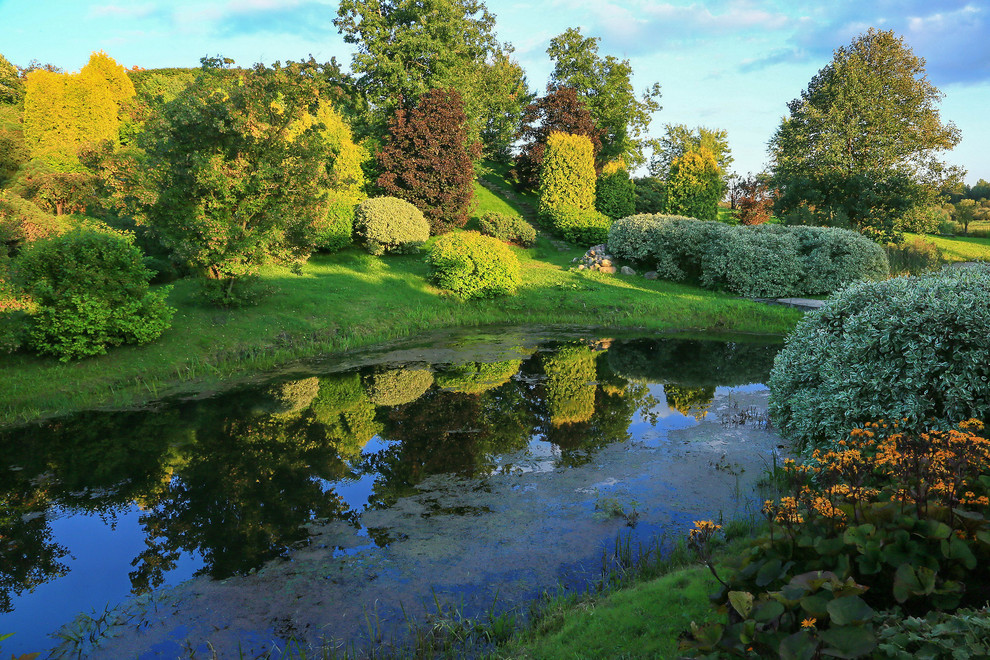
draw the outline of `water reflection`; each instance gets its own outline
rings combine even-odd
[[[247,573],[307,542],[309,522],[341,521],[359,528],[363,509],[389,507],[430,475],[454,473],[480,480],[500,469],[504,456],[551,442],[557,467],[575,466],[590,460],[597,448],[628,440],[633,419],[654,420],[672,410],[702,419],[718,386],[765,381],[778,345],[772,344],[638,339],[562,342],[514,351],[505,359],[467,360],[458,362],[373,365],[349,372],[284,379],[205,400],[165,404],[151,412],[86,413],[45,425],[0,432],[0,612],[11,612],[41,584],[57,579],[69,570],[101,570],[99,566],[71,566],[72,539],[55,539],[51,524],[53,516],[98,515],[111,526],[124,513],[136,512],[142,549],[132,560],[129,580],[132,593],[143,593],[170,582],[182,555],[198,556],[202,572],[217,579]],[[367,503],[341,496],[359,484],[370,484]],[[93,604],[119,601],[121,593],[90,594]],[[369,536],[381,544],[390,542],[387,533],[377,530]],[[657,399],[650,384],[663,384],[664,401]]]

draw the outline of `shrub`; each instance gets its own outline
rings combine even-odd
[[[536,230],[531,225],[518,215],[495,212],[487,212],[480,219],[481,233],[495,238],[504,242],[511,243],[524,247],[532,247],[536,241]]]
[[[635,186],[622,162],[608,163],[603,169],[596,186],[595,208],[613,220],[631,215],[636,212],[635,197],[636,197]]]
[[[433,385],[434,380],[432,372],[426,369],[416,369],[402,368],[388,370],[371,374],[365,381],[369,399],[376,406],[392,407],[409,403],[418,399]]]
[[[801,226],[787,227],[772,224],[767,230],[791,232],[799,242],[804,273],[799,288],[801,293],[807,295],[828,294],[852,282],[863,279],[879,280],[887,278],[890,273],[889,264],[884,249],[878,244],[855,231],[837,228]]]
[[[325,206],[325,210],[312,224],[313,244],[318,249],[330,253],[340,251],[352,243],[354,229],[355,205],[345,202],[328,202]]]
[[[831,445],[842,439],[847,429],[875,418],[904,419],[903,426],[910,427],[972,417],[987,418],[990,404],[990,268],[976,267],[884,281],[856,283],[836,294],[820,311],[807,314],[788,338],[776,359],[769,383],[771,393],[770,410],[775,426],[800,449]]]
[[[0,250],[6,254],[9,250],[15,250],[25,244],[42,238],[46,238],[61,234],[68,230],[70,224],[64,217],[47,214],[32,202],[4,190],[0,190]]]
[[[554,210],[549,216],[549,219],[556,231],[566,240],[577,245],[584,246],[598,245],[606,242],[608,238],[608,232],[612,222],[610,218],[594,209],[579,209],[571,207],[567,207]]]
[[[476,232],[461,232],[443,236],[435,241],[426,259],[432,270],[432,280],[437,286],[450,291],[462,299],[488,298],[515,293],[520,283],[521,277],[518,259],[504,243]]]
[[[353,222],[356,205],[365,199],[364,189],[366,181],[362,166],[368,154],[355,142],[350,128],[339,113],[329,104],[322,102],[315,115],[305,115],[307,121],[321,123],[320,136],[326,146],[325,151],[327,158],[325,164],[327,202],[324,213],[313,224],[315,248],[330,252],[339,251],[352,242]]]
[[[931,611],[924,617],[905,617],[898,613],[889,615],[882,621],[878,634],[877,657],[904,660],[915,658],[949,658],[972,659],[990,657],[990,607],[985,606],[978,610],[960,609],[952,613]]]
[[[449,369],[436,374],[436,384],[445,390],[472,395],[479,394],[505,384],[520,370],[521,360],[506,360],[492,363],[478,362],[469,362],[453,366]]]
[[[433,89],[421,97],[417,106],[411,110],[399,109],[391,121],[385,143],[377,155],[382,172],[377,182],[384,192],[411,202],[424,213],[435,235],[466,225],[473,202],[474,163],[480,156],[481,144],[469,142],[466,116],[461,94],[453,89]]]
[[[540,172],[539,205],[539,215],[552,223],[552,215],[564,209],[594,210],[595,200],[595,185],[596,177],[592,141],[586,136],[555,132],[548,136],[543,162]]]
[[[894,275],[916,275],[937,270],[947,263],[942,253],[934,242],[927,241],[921,238],[914,238],[913,240],[895,244],[891,243],[886,246],[886,251],[890,267],[890,272]]]
[[[802,275],[802,266],[799,254],[799,242],[791,232],[773,231],[773,227],[758,227],[749,229],[724,231],[718,239],[708,241],[702,257],[701,271],[701,283],[708,288],[718,288],[722,286],[740,295],[754,297],[782,297],[799,293],[798,285]]]
[[[936,205],[915,205],[909,209],[902,215],[896,218],[894,222],[895,231],[925,234],[937,233],[940,225],[951,220],[951,214],[946,210]]]
[[[376,421],[374,407],[361,384],[360,374],[355,373],[329,375],[320,379],[319,391],[311,406],[315,421],[321,426],[326,438],[332,442],[341,457],[353,459],[357,458],[366,444],[383,429],[381,424]]]
[[[760,175],[749,175],[741,179],[737,185],[738,195],[737,204],[739,212],[739,223],[745,225],[758,225],[769,221],[773,212],[773,192],[764,177]]]
[[[649,261],[657,259],[657,251],[660,246],[660,227],[671,220],[678,219],[688,219],[681,216],[668,216],[657,213],[639,213],[614,221],[608,231],[607,243],[610,253],[620,258],[644,264]]]
[[[657,177],[643,177],[634,179],[635,209],[635,214],[648,214],[661,213],[664,207],[665,187],[663,180]]]
[[[366,200],[358,205],[355,214],[355,234],[358,239],[371,254],[381,255],[387,252],[415,252],[429,237],[430,226],[420,210],[408,202],[394,197],[379,197]]]
[[[705,220],[716,220],[718,215],[718,203],[722,194],[721,172],[715,157],[711,150],[701,146],[700,149],[688,151],[671,163],[665,190],[664,212],[678,214]]]
[[[105,227],[84,225],[58,237],[38,241],[20,255],[15,264],[15,279],[27,292],[37,305],[37,311],[32,318],[29,345],[41,353],[57,355],[63,360],[105,353],[107,347],[128,343],[146,343],[158,337],[167,328],[174,310],[164,303],[170,287],[149,291],[150,272],[144,266],[141,252],[133,245],[131,237]]]
[[[289,381],[269,386],[263,393],[265,403],[263,409],[266,413],[288,417],[307,409],[316,397],[320,387],[320,380],[316,377],[307,378]]]
[[[655,268],[660,278],[678,281],[689,281],[696,282],[702,280],[705,261],[705,255],[709,253],[709,246],[722,241],[725,236],[739,230],[722,223],[710,221],[701,221],[689,218],[676,218],[668,216],[660,227],[658,245],[654,248]]]
[[[543,361],[543,365],[546,376],[546,397],[550,424],[555,427],[583,422],[591,418],[595,411],[595,395],[597,387],[595,353],[587,346],[564,346],[555,353],[547,354]]]

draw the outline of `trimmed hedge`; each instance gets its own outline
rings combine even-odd
[[[541,218],[551,219],[552,215],[565,209],[594,210],[596,179],[592,141],[586,136],[555,132],[549,135],[540,174],[539,201],[539,213]]]
[[[724,288],[744,296],[769,297],[829,294],[852,282],[864,279],[881,279],[889,276],[889,265],[883,248],[854,231],[833,228],[769,225],[731,227],[725,224],[673,216],[641,214],[615,221],[608,235],[609,250],[614,255],[656,270],[660,278],[678,281],[692,281],[709,288]]]
[[[480,218],[480,229],[482,234],[495,238],[504,242],[515,244],[524,247],[532,247],[536,241],[536,229],[521,217],[517,215],[489,211]]]
[[[432,280],[438,287],[451,291],[461,299],[488,298],[515,293],[521,281],[520,265],[516,256],[502,241],[471,231],[443,235],[435,241],[426,259],[432,270]]]
[[[398,368],[376,372],[365,378],[366,388],[369,400],[375,407],[392,407],[407,404],[420,398],[434,383],[433,373],[427,369]]]
[[[775,361],[769,382],[771,393],[770,410],[775,426],[801,450],[833,446],[853,428],[877,419],[899,420],[901,428],[921,431],[945,426],[973,417],[990,421],[990,267],[975,267],[971,269],[949,269],[918,277],[902,277],[879,282],[860,282],[841,291],[819,311],[807,314],[790,336]]]
[[[371,254],[380,255],[390,252],[414,252],[429,239],[430,226],[420,210],[409,202],[393,197],[378,197],[365,200],[357,206],[355,214],[355,234],[359,241]]]
[[[636,212],[636,190],[634,184],[622,163],[609,163],[603,169],[596,186],[596,194],[595,205],[596,209],[613,220],[631,215]]]
[[[580,246],[589,246],[601,244],[607,240],[612,221],[608,216],[594,209],[579,209],[572,206],[554,210],[549,214],[548,219],[557,233],[567,241]]]

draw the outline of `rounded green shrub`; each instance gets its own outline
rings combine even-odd
[[[461,299],[488,298],[515,293],[521,281],[520,265],[517,256],[501,241],[472,231],[443,235],[435,241],[425,259],[432,269],[432,281],[441,288],[451,291]]]
[[[581,209],[573,207],[563,207],[555,210],[549,214],[549,218],[556,231],[567,241],[579,246],[588,246],[601,244],[607,242],[608,233],[613,221],[606,215],[594,209]]]
[[[128,343],[146,343],[158,337],[169,325],[174,309],[164,304],[170,287],[149,291],[150,272],[144,266],[142,253],[134,244],[131,236],[102,226],[91,225],[78,227],[60,236],[37,241],[20,255],[15,263],[14,279],[32,298],[38,309],[31,319],[29,345],[40,353],[57,355],[63,360],[105,353],[107,347]]]
[[[264,403],[261,410],[269,414],[288,417],[305,410],[312,403],[320,388],[320,380],[316,377],[287,381],[269,386],[264,393]]]
[[[482,234],[495,238],[504,242],[515,244],[524,247],[532,247],[536,241],[536,232],[535,228],[518,215],[498,212],[487,212],[480,219],[480,230]]]
[[[482,393],[500,386],[509,381],[519,370],[521,366],[521,360],[507,360],[491,363],[471,362],[455,365],[441,372],[436,375],[436,384],[444,390],[472,395]]]
[[[927,275],[853,284],[835,295],[820,311],[808,313],[789,337],[777,357],[768,383],[771,389],[770,413],[779,431],[801,450],[831,446],[846,436],[851,428],[876,419],[898,420],[902,428],[922,431],[971,418],[990,419],[990,268],[978,267],[970,269],[948,269]]]
[[[669,221],[679,219],[689,219],[682,216],[669,216],[657,213],[637,213],[614,221],[609,229],[607,241],[609,252],[619,258],[643,264],[656,259],[658,249],[661,245],[660,240],[660,228]]]
[[[426,369],[416,369],[403,368],[387,370],[375,373],[366,378],[366,387],[369,399],[376,406],[392,407],[412,402],[422,396],[434,384],[434,378],[432,372]]]
[[[799,252],[799,242],[792,233],[768,230],[764,225],[725,231],[718,240],[709,241],[702,257],[701,272],[701,283],[708,288],[725,288],[740,295],[754,297],[782,297],[800,294],[798,286],[803,273]]]
[[[46,213],[33,202],[5,190],[0,190],[0,250],[6,254],[36,240],[61,234],[69,229],[69,223],[64,216],[57,216]]]
[[[850,283],[863,279],[878,280],[887,278],[890,274],[889,262],[883,247],[858,232],[840,228],[805,226],[784,227],[779,225],[766,225],[765,230],[791,233],[798,239],[803,272],[799,290],[804,295],[817,295],[828,294]]]
[[[430,230],[429,224],[419,209],[410,203],[394,197],[378,197],[365,200],[357,206],[354,220],[356,237],[372,255],[380,255],[390,252],[414,252],[429,238]]]

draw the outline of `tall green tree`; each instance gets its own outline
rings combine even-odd
[[[713,129],[702,126],[691,128],[684,124],[671,124],[667,123],[663,136],[652,141],[653,152],[649,167],[652,176],[666,179],[672,163],[689,151],[695,151],[703,147],[712,152],[723,175],[727,177],[734,159],[729,148],[727,131],[723,129]]]
[[[0,105],[17,105],[23,100],[24,94],[24,85],[21,79],[17,68],[0,53]]]
[[[325,210],[327,188],[327,142],[321,134],[322,123],[303,120],[320,109],[320,84],[306,63],[276,64],[269,68],[260,64],[251,69],[233,71],[216,68],[215,62],[204,58],[204,67],[197,80],[149,120],[138,144],[146,151],[143,159],[146,184],[155,194],[142,198],[144,218],[180,260],[185,261],[212,279],[224,282],[226,300],[232,300],[234,283],[267,262],[285,262],[307,256],[313,247],[312,229]]]
[[[477,139],[481,134],[490,106],[504,103],[507,99],[499,96],[507,90],[504,85],[494,84],[500,72],[488,70],[511,52],[511,47],[498,45],[495,34],[495,18],[481,0],[341,0],[334,23],[346,42],[356,46],[351,67],[357,78],[357,86],[366,96],[369,106],[367,117],[370,124],[380,133],[398,108],[411,109],[430,89],[455,88],[464,100],[471,138]],[[525,106],[524,99],[519,99],[519,107]]]
[[[714,155],[708,148],[702,147],[689,151],[673,161],[670,167],[665,192],[664,208],[666,213],[713,221],[717,219],[718,203],[721,198],[721,173]]]
[[[555,66],[551,79],[551,85],[573,87],[587,106],[595,123],[602,132],[601,162],[623,159],[632,169],[646,162],[644,152],[652,113],[661,109],[659,102],[661,92],[659,83],[653,83],[638,99],[631,82],[632,68],[628,60],[620,60],[610,55],[602,57],[598,54],[599,37],[583,37],[578,28],[570,28],[551,40],[547,52]]]
[[[924,58],[917,57],[895,32],[871,29],[835,51],[831,62],[819,71],[799,97],[788,103],[789,112],[770,141],[773,185],[782,191],[777,204],[778,213],[824,225],[847,225],[878,237],[890,236],[894,220],[915,205],[933,198],[945,183],[962,173],[941,160],[942,154],[960,142],[960,132],[952,122],[942,122],[937,105],[944,95],[927,78]]]

